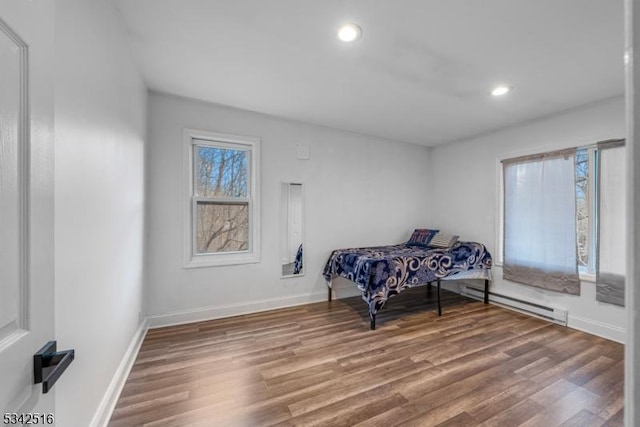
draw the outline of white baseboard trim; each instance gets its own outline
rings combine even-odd
[[[276,309],[290,307],[327,300],[327,292],[325,292],[293,296],[267,299],[245,303],[205,307],[189,310],[179,311],[162,314],[149,315],[147,318],[150,329],[171,326],[235,316],[260,312]]]
[[[588,319],[577,316],[568,315],[568,327],[586,332],[590,334],[599,336],[619,343],[624,344],[626,339],[626,333],[625,329],[617,326]]]
[[[148,324],[145,318],[135,333],[102,399],[90,424],[90,427],[106,427],[110,419],[119,397],[135,361],[145,336],[148,329]]]

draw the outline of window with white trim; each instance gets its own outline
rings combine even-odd
[[[185,267],[198,267],[259,262],[260,258],[259,225],[260,216],[259,205],[259,139],[257,138],[185,129],[184,138],[188,176],[188,209],[185,211],[188,225],[185,234]]]

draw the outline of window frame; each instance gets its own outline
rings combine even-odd
[[[184,243],[183,268],[193,268],[224,266],[255,263],[261,262],[260,227],[260,138],[186,128],[183,129],[184,189]],[[247,203],[249,207],[249,236],[248,249],[244,251],[238,251],[198,254],[196,247],[197,208],[198,202],[209,201],[233,204],[238,203],[242,204]],[[197,196],[195,182],[196,177],[195,150],[199,146],[238,150],[242,150],[248,152],[248,193],[246,198],[216,198]]]

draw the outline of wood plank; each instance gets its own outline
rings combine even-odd
[[[602,426],[606,421],[596,415],[585,409],[583,409],[575,415],[565,422],[561,424],[561,427],[598,427]]]
[[[522,424],[523,427],[535,427],[549,425],[559,425],[566,422],[588,406],[597,396],[586,390],[580,387],[552,403],[543,407],[546,408]]]

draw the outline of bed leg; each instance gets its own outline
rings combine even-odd
[[[437,298],[438,312],[438,316],[441,316],[442,314],[441,299],[441,291],[440,293],[441,287],[441,282],[438,278],[437,283]]]
[[[376,314],[371,314],[370,312],[370,330],[375,330],[376,326]]]
[[[430,296],[432,291],[433,285],[432,287],[432,282],[428,282],[426,288],[427,286],[426,292],[427,298],[428,300]]]
[[[331,302],[332,300],[332,289],[329,285],[328,287],[328,301]]]
[[[484,304],[488,304],[489,302],[489,280],[487,279],[485,279],[484,294]]]

